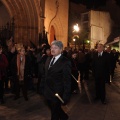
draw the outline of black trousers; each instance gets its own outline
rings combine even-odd
[[[105,78],[100,77],[96,77],[98,78],[95,78],[95,82],[96,92],[96,97],[99,98],[103,103],[105,100],[105,94],[106,96],[105,87]]]
[[[37,93],[40,93],[41,92],[40,89],[41,77],[38,77],[37,88]]]
[[[24,81],[19,81],[17,78],[15,81],[15,96],[16,98],[20,96],[20,89],[22,89],[22,93],[24,98],[27,99],[28,98],[27,95],[27,83],[23,80]]]
[[[84,78],[84,63],[79,63],[78,68],[80,72],[80,80],[82,81]]]
[[[4,80],[0,80],[0,99],[3,99],[4,91]]]
[[[51,120],[67,120],[68,119],[68,115],[62,110],[61,106],[61,102],[60,101],[56,99],[57,100],[47,100],[48,105],[51,111]]]
[[[110,83],[110,73],[106,72],[106,82],[109,83]]]
[[[112,66],[111,69],[111,76],[113,79],[114,76],[115,66]]]

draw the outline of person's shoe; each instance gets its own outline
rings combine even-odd
[[[108,82],[108,85],[111,85],[111,82]]]
[[[106,103],[107,102],[103,101],[102,104],[106,105]]]
[[[77,90],[75,90],[71,93],[76,94],[77,94]]]
[[[1,99],[1,104],[4,104],[5,103],[4,99]]]
[[[66,114],[64,117],[60,118],[60,120],[68,120],[69,118],[70,117]]]
[[[96,96],[94,99],[95,102],[99,100],[98,96],[97,98]]]
[[[25,101],[28,101],[28,97],[25,97]]]
[[[14,99],[15,100],[19,99],[20,97],[19,96],[15,96]]]

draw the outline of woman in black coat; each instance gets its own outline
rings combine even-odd
[[[31,74],[31,63],[29,58],[26,54],[25,56],[25,49],[26,48],[22,47],[20,48],[19,49],[18,53],[13,59],[11,65],[11,69],[14,82],[15,96],[14,100],[15,98],[15,100],[19,98],[20,96],[20,89],[21,87],[22,91],[24,97],[26,101],[28,100],[27,91],[28,85],[28,81]]]

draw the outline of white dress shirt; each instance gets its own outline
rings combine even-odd
[[[102,56],[103,52],[104,51],[100,52],[99,51],[98,56]]]

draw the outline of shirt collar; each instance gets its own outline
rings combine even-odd
[[[103,52],[104,51],[97,53],[100,54],[102,57]]]
[[[60,59],[58,58],[62,55],[60,54],[54,57],[56,61],[58,59]]]
[[[103,50],[101,53],[102,56],[103,52]]]

